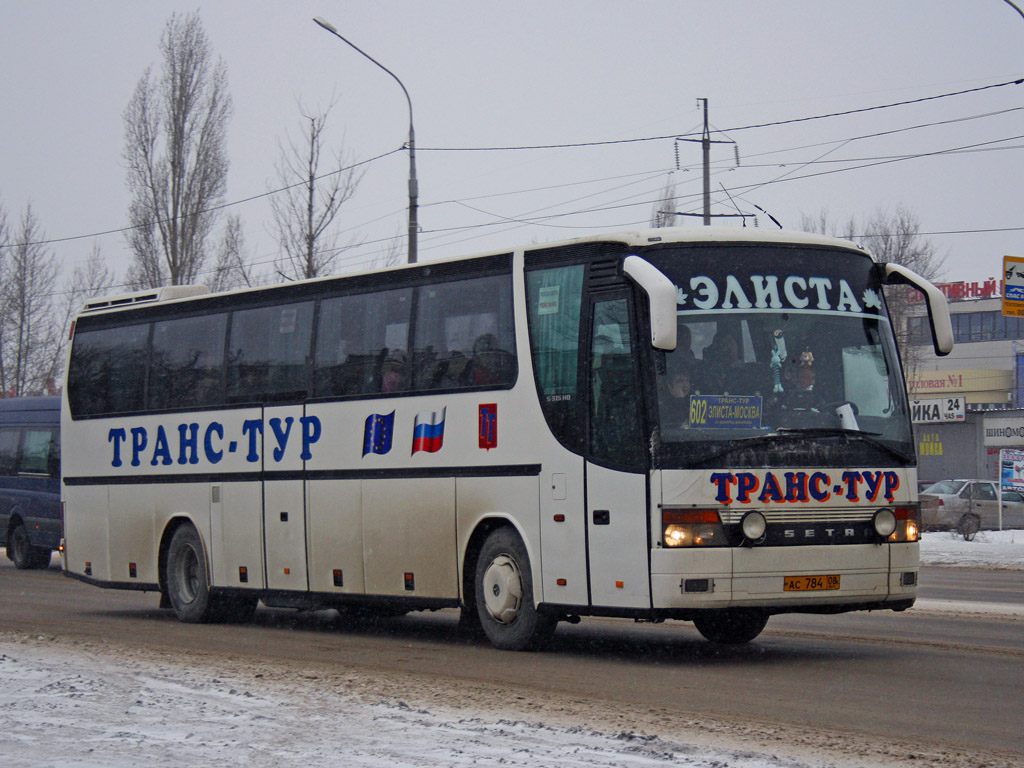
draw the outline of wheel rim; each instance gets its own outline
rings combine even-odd
[[[196,599],[200,588],[200,572],[198,555],[192,546],[186,546],[181,551],[178,558],[176,572],[180,596],[184,603],[191,603]]]
[[[22,527],[17,527],[12,535],[12,539],[14,554],[14,560],[17,562],[24,562],[28,556],[29,552],[29,544],[27,535]]]
[[[514,622],[519,614],[523,592],[522,576],[518,566],[512,558],[506,555],[499,555],[488,565],[483,578],[483,598],[487,612],[495,621],[506,625]]]

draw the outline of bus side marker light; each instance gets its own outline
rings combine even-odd
[[[290,575],[290,568],[284,568],[283,571],[284,575]]]
[[[560,578],[556,580],[556,584],[559,586],[566,586],[567,584],[567,580],[563,578]]]
[[[625,588],[624,587],[624,582],[622,581],[616,581],[615,584],[616,588],[621,589]]]
[[[129,562],[129,578],[137,578],[137,564],[133,562]]]
[[[242,583],[248,583],[248,578],[247,567],[241,566],[239,569],[239,581]]]
[[[91,576],[92,574],[92,566],[90,561],[86,561],[84,570],[86,576]]]
[[[560,523],[565,521],[565,515],[563,514],[557,514],[555,515],[554,516],[554,521]]]
[[[404,582],[405,590],[410,591],[414,591],[415,589],[414,573],[406,572],[404,575]]]
[[[333,582],[334,586],[339,587],[343,587],[343,571],[340,569],[334,569],[333,572]]]

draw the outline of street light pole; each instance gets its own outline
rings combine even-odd
[[[417,262],[418,230],[418,180],[416,175],[415,152],[415,137],[413,123],[413,113],[411,99],[407,90],[402,82],[394,73],[371,56],[341,35],[334,26],[321,17],[314,17],[315,23],[337,37],[388,74],[396,81],[401,88],[407,100],[409,112],[409,133],[408,144],[410,164],[408,187],[409,204],[408,217],[408,263],[413,264]]]

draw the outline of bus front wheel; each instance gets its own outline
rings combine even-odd
[[[694,618],[694,623],[699,632],[709,641],[721,644],[739,644],[749,642],[758,636],[766,625],[769,617],[766,612],[753,609],[722,609]]]
[[[475,602],[482,629],[493,646],[503,650],[535,650],[546,644],[553,634],[557,621],[537,610],[534,601],[531,569],[525,546],[517,533],[509,527],[501,527],[491,532],[484,541],[477,562],[475,578]]]

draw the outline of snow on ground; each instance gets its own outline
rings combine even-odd
[[[573,726],[527,722],[485,712],[471,714],[441,704],[426,710],[389,695],[364,696],[367,673],[348,671],[333,679],[310,675],[291,676],[274,667],[254,671],[250,663],[227,668],[222,664],[155,653],[105,654],[102,648],[42,637],[26,638],[0,631],[0,754],[5,768],[122,768],[211,765],[262,767],[279,766],[373,768],[491,766],[581,768],[726,768],[817,768],[836,763],[785,758],[736,746],[700,746],[681,739],[672,741],[632,731],[602,732],[583,723]]]
[[[298,673],[275,664],[254,668],[252,661],[233,663],[137,650],[112,649],[93,643],[48,637],[29,637],[0,630],[0,750],[5,768],[121,768],[220,765],[258,768],[283,766],[365,768],[500,766],[541,768],[838,768],[892,765],[891,756],[857,750],[852,743],[826,754],[817,749],[781,751],[762,741],[748,739],[699,723],[666,737],[638,727],[621,730],[578,710],[570,719],[552,720],[540,714],[535,720],[484,707],[472,710],[445,704],[445,692],[427,704],[409,704],[365,671],[344,670],[331,676]],[[1024,531],[982,532],[970,543],[951,533],[925,533],[920,557],[924,565],[967,566],[1024,569]],[[924,755],[913,764],[929,764]]]
[[[962,536],[953,532],[932,532],[923,534],[920,548],[922,565],[964,566],[1024,570],[1024,530],[1007,530],[1005,531],[980,531],[972,541],[965,541]]]

